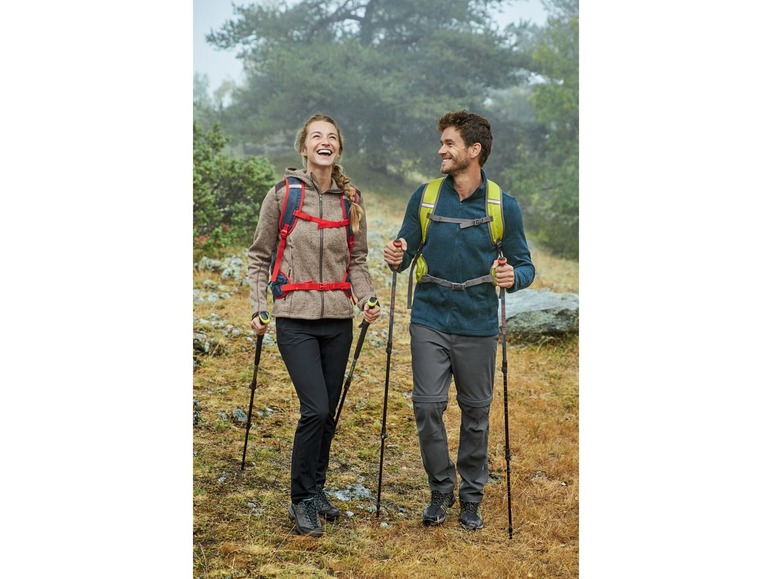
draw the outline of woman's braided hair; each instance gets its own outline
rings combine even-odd
[[[342,189],[346,197],[350,203],[349,217],[353,233],[358,233],[360,219],[364,215],[364,211],[360,205],[356,203],[355,194],[355,189],[350,185],[351,179],[344,174],[342,166],[335,162],[332,172],[332,177],[338,187]],[[308,128],[311,123],[318,121],[324,121],[332,124],[335,128],[338,134],[340,148],[339,157],[342,157],[344,146],[344,138],[339,126],[334,119],[326,115],[320,113],[316,113],[307,120],[302,128],[298,131],[295,142],[295,148],[300,153],[308,133]],[[303,161],[305,165],[305,157]]]

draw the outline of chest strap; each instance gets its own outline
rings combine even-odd
[[[472,219],[467,219],[439,216],[433,213],[427,215],[428,219],[435,222],[458,223],[460,229],[464,229],[470,227],[482,225],[493,221],[493,217],[490,215],[482,218]]]
[[[299,210],[297,210],[292,214],[297,218],[313,222],[317,224],[318,229],[342,227],[350,225],[350,220],[348,218],[337,221],[326,220],[315,216],[310,215]]]

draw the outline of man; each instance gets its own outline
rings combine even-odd
[[[460,525],[472,531],[484,527],[480,507],[488,477],[487,456],[490,406],[492,402],[499,318],[497,290],[503,287],[510,293],[528,287],[534,279],[535,271],[524,234],[521,210],[515,198],[504,193],[482,170],[492,148],[492,136],[489,122],[481,116],[463,110],[447,114],[439,120],[441,172],[448,176],[441,182],[434,182],[436,202],[425,196],[430,184],[421,185],[409,200],[401,229],[398,234],[399,246],[389,241],[384,250],[384,260],[397,271],[404,271],[418,254],[418,274],[410,327],[413,380],[412,398],[422,460],[432,497],[422,516],[424,525],[439,525],[445,521],[448,509],[455,503],[456,467],[450,457],[443,416],[447,407],[450,381],[453,376],[461,417],[457,462],[459,477]],[[421,206],[429,216],[425,242],[422,246],[422,218],[418,216]],[[503,238],[495,239],[494,224],[501,224],[503,216]],[[496,191],[500,197],[500,212],[496,215]]]

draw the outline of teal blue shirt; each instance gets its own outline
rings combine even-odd
[[[485,283],[460,290],[456,290],[433,283],[414,284],[414,296],[410,321],[444,333],[468,336],[489,336],[498,334],[499,317],[498,288],[491,283]],[[425,245],[422,252],[429,274],[458,284],[488,274],[499,254],[492,242],[488,223],[462,229],[456,223],[430,222]],[[506,291],[513,292],[527,287],[534,281],[535,271],[525,236],[521,209],[515,198],[502,191],[503,214],[505,231],[502,246],[503,254],[509,264],[514,266],[516,284]],[[483,184],[469,197],[461,202],[450,178],[444,180],[434,211],[435,215],[464,219],[478,219],[486,216],[485,193],[487,178],[483,170]],[[425,184],[415,191],[409,200],[402,226],[397,236],[406,240],[408,249],[398,270],[403,271],[408,268],[420,245],[421,231],[418,210]]]

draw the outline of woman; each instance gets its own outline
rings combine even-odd
[[[354,301],[369,324],[381,315],[367,267],[367,232],[363,201],[338,163],[343,151],[343,136],[336,122],[326,115],[314,114],[298,132],[295,145],[303,160],[304,169],[286,168],[284,180],[269,190],[262,205],[253,243],[248,252],[252,327],[258,335],[265,334],[268,323],[266,292],[271,289],[279,350],[300,401],[300,416],[295,432],[291,466],[291,502],[289,513],[295,524],[295,533],[303,535],[322,536],[319,516],[335,521],[340,511],[331,504],[324,490],[331,443],[334,433],[334,415],[340,396],[353,335]],[[280,233],[282,211],[290,189],[300,192],[289,199],[299,199],[300,209],[284,237]],[[284,212],[291,215],[291,207]]]

